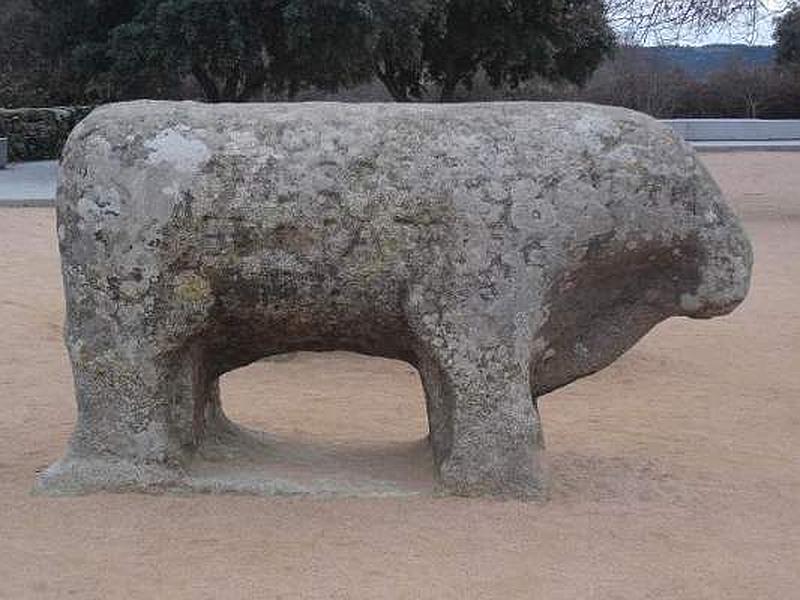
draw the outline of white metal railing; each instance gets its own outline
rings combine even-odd
[[[685,139],[690,142],[786,142],[795,141],[800,142],[800,120],[770,120],[748,119],[671,119],[663,120]]]

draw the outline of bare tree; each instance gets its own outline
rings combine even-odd
[[[666,60],[660,58],[643,48],[634,46],[622,46],[612,60],[606,61],[596,73],[587,86],[579,92],[580,99],[592,102],[627,107],[662,118],[671,117],[679,110],[693,84],[690,78],[682,71]]]
[[[775,17],[787,11],[795,2],[791,0],[609,0],[608,7],[611,22],[626,40],[632,43],[659,42],[663,43],[679,41],[688,37],[717,30],[725,30],[743,39],[753,41],[762,25],[771,24]]]

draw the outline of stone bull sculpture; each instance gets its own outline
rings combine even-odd
[[[62,159],[58,197],[58,229],[67,303],[66,340],[74,372],[79,417],[66,456],[41,476],[40,485],[48,490],[84,490],[193,484],[186,468],[207,437],[232,426],[221,410],[218,377],[266,356],[302,350],[347,350],[404,360],[418,368],[425,392],[433,456],[440,485],[452,493],[536,496],[543,489],[542,438],[536,398],[609,365],[659,321],[674,315],[705,318],[730,312],[747,294],[751,264],[750,242],[691,149],[657,121],[627,110],[573,104],[361,105],[328,104],[211,106],[189,103],[136,102],[98,108],[72,133]]]

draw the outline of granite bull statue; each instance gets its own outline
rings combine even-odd
[[[457,494],[540,495],[545,481],[537,398],[610,364],[656,324],[669,316],[711,317],[728,313],[747,295],[751,265],[750,243],[709,175],[688,146],[655,120],[627,110],[572,104],[507,103],[433,106],[319,104],[211,106],[192,103],[135,102],[98,108],[72,132],[61,161],[57,213],[67,307],[65,336],[74,373],[78,408],[77,424],[65,457],[40,476],[40,487],[54,491],[192,486],[191,461],[209,436],[235,429],[221,410],[218,380],[225,373],[270,355],[305,350],[346,350],[404,360],[418,368],[424,388],[435,471],[442,489]]]

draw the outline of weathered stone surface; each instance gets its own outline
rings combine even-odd
[[[0,137],[8,137],[9,161],[21,161],[58,159],[67,137],[76,124],[91,111],[93,107],[81,106],[69,107],[0,109]]]
[[[194,485],[190,465],[202,446],[241,434],[222,414],[217,382],[220,375],[263,357],[298,350],[344,349],[406,360],[420,371],[426,396],[434,461],[441,486],[454,493],[537,496],[543,487],[542,436],[535,398],[610,364],[658,322],[670,316],[710,317],[730,312],[746,295],[751,264],[750,244],[717,187],[690,149],[666,127],[636,112],[585,105],[522,103],[458,105],[216,105],[140,102],[99,108],[73,131],[63,155],[58,196],[58,228],[67,301],[67,340],[77,386],[78,422],[66,456],[42,476],[40,486],[56,491]]]

